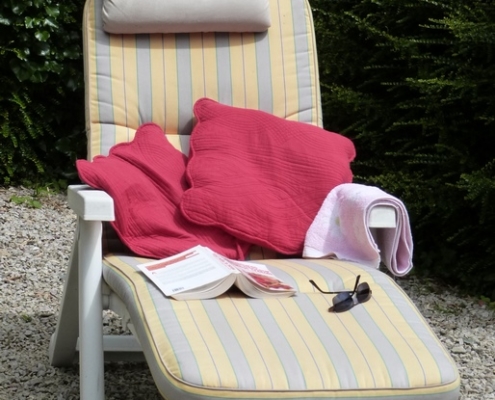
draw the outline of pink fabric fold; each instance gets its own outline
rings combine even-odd
[[[331,190],[325,199],[317,215],[307,232],[304,245],[303,256],[309,258],[315,258],[334,257],[339,259],[357,262],[372,268],[378,268],[381,260],[394,276],[405,276],[413,266],[412,261],[413,245],[408,213],[402,201],[376,187],[351,183],[340,185]],[[392,206],[396,213],[396,228],[380,228],[380,249],[373,236],[368,223],[371,212],[375,206]]]
[[[81,180],[94,188],[105,190],[114,200],[116,219],[111,223],[123,243],[136,254],[147,257],[161,258],[173,255],[199,244],[206,246],[227,257],[235,259],[244,259],[251,244],[239,240],[218,228],[201,226],[186,220],[179,211],[179,204],[184,192],[188,187],[185,176],[187,158],[169,143],[162,129],[156,124],[148,123],[140,126],[131,142],[118,144],[112,147],[108,156],[96,156],[92,162],[79,159],[76,164]]]

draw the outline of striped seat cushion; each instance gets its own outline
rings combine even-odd
[[[459,378],[455,364],[405,293],[386,274],[350,263],[331,260],[275,259],[263,260],[273,272],[298,289],[297,296],[281,299],[250,299],[234,290],[216,299],[197,301],[177,301],[167,298],[136,269],[136,264],[148,260],[126,256],[110,255],[104,259],[104,276],[107,283],[127,305],[158,389],[166,399],[240,399],[244,398],[297,399],[311,398],[342,399],[414,399],[457,400],[459,396]],[[371,300],[343,313],[329,313],[332,296],[315,292],[308,279],[313,279],[325,290],[352,288],[357,274],[370,285],[373,293]]]

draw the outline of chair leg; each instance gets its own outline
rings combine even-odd
[[[75,234],[69,265],[65,279],[61,305],[58,319],[56,329],[50,340],[49,353],[50,364],[57,367],[71,366],[74,362],[76,354],[76,347],[79,333],[78,306],[78,242],[79,228],[77,228]]]
[[[79,318],[80,396],[81,400],[104,400],[104,361],[102,315],[102,293],[101,289],[102,269],[102,252],[101,248],[102,226],[101,221],[84,221],[80,219],[79,224],[80,233],[79,240]]]

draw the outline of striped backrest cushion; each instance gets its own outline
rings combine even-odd
[[[193,105],[200,97],[209,97],[224,104],[263,110],[283,118],[321,125],[322,121],[320,106],[317,60],[311,11],[307,0],[270,0],[271,27],[264,33],[229,33],[153,34],[125,35],[105,33],[102,28],[102,0],[88,0],[84,15],[84,50],[86,85],[86,111],[88,135],[88,159],[100,154],[106,155],[113,144],[131,140],[139,126],[146,122],[155,122],[163,128],[173,145],[188,153],[188,137],[193,125]]]

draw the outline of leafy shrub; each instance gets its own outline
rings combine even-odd
[[[81,39],[80,26],[83,0],[75,0],[58,3],[47,0],[35,0],[25,1],[5,0],[0,5],[0,172],[1,184],[29,183],[57,179],[71,171],[75,152],[80,146],[83,127],[84,113],[82,86]]]
[[[467,288],[495,295],[495,242],[492,237],[495,226],[495,208],[491,206],[495,197],[495,156],[490,144],[494,140],[495,78],[495,7],[488,2],[465,0],[387,0],[337,1],[313,0],[319,54],[326,127],[351,137],[355,142],[358,154],[354,169],[357,181],[379,186],[403,199],[409,210],[415,238],[415,265],[417,271],[433,274],[462,284]]]

